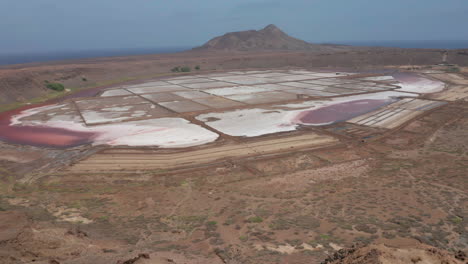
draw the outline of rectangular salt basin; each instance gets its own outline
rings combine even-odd
[[[366,85],[358,86],[359,88],[352,87],[352,88],[346,86],[342,86],[336,85],[335,87],[350,89],[356,90],[371,91],[385,91],[390,89],[386,89],[375,86]]]
[[[337,84],[332,86],[346,89],[365,90],[381,90],[381,89],[372,85],[366,84]]]
[[[326,73],[328,72],[313,72],[315,73],[307,74],[313,77],[318,77],[322,78],[331,77],[336,77],[340,75],[341,74],[338,74],[334,72]]]
[[[462,86],[459,85],[455,86],[449,86],[449,89],[432,95],[431,98],[441,100],[454,101],[462,99],[466,97],[468,97],[468,86]]]
[[[160,86],[143,87],[139,88],[127,88],[127,90],[136,94],[145,94],[152,93],[165,92],[180,91],[184,91],[188,90],[188,89],[178,85],[172,85],[166,84],[168,85]]]
[[[294,88],[296,89],[285,90],[285,92],[290,93],[292,93],[298,95],[305,95],[317,97],[323,96],[326,97],[332,96],[336,96],[339,94],[326,91],[315,90],[302,88]]]
[[[155,93],[151,94],[145,94],[141,96],[155,103],[164,102],[174,101],[185,100],[184,98],[174,94],[170,93]]]
[[[44,110],[33,113],[30,115],[21,118],[21,122],[30,121],[37,122],[41,123],[51,121],[71,121],[82,122],[82,119],[72,102],[68,102],[61,105],[45,107],[41,108]]]
[[[111,90],[106,90],[99,96],[103,97],[118,96],[125,96],[132,95],[131,93],[124,89],[113,89]]]
[[[387,108],[382,108],[384,109],[380,109],[361,115],[356,117],[347,121],[347,122],[356,124],[361,125],[365,125],[369,126],[372,125],[377,122],[376,119],[380,117],[385,116],[391,115],[395,113],[396,112],[392,110]]]
[[[279,84],[271,83],[273,84],[264,84],[252,85],[252,87],[256,87],[273,91],[277,90],[278,91],[286,90],[290,89],[294,89],[296,87],[286,86]]]
[[[358,90],[348,89],[344,88],[332,87],[328,87],[324,90],[322,91],[327,92],[339,94],[348,94],[361,93],[366,92],[368,91]]]
[[[220,81],[230,82],[232,83],[244,85],[259,84],[265,83],[269,83],[270,81],[266,78],[262,78],[256,77],[258,78],[246,76],[245,75],[243,76],[235,76],[221,77],[217,77],[211,78]]]
[[[319,78],[320,77],[315,77],[303,75],[284,75],[286,76],[282,76],[269,78],[267,79],[271,82],[284,82],[297,81],[310,80]]]
[[[222,77],[235,76],[236,74],[228,72],[226,73],[214,73],[199,75],[196,76],[199,77],[210,78],[217,77]]]
[[[273,72],[272,73],[268,73],[256,74],[249,75],[247,76],[254,77],[264,78],[279,77],[289,75],[285,73]]]
[[[301,89],[305,89],[317,91],[324,91],[334,86],[328,86],[316,85],[312,85],[306,88],[298,88]],[[296,89],[298,89],[297,87]]]
[[[294,100],[298,98],[297,95],[291,93],[287,93],[278,91],[272,91],[274,92],[269,92],[250,94],[249,94],[226,96],[226,98],[237,101],[249,104],[257,104],[268,103],[285,101],[290,100]]]
[[[393,104],[389,105],[389,107],[401,108],[402,109],[418,111],[427,111],[431,109],[435,108],[447,103],[443,102],[433,101],[428,100],[416,99],[409,98],[405,98],[401,100],[400,101]]]
[[[394,77],[392,76],[373,76],[375,77],[370,77],[360,78],[361,80],[374,81],[395,81]]]
[[[203,83],[198,83],[184,84],[184,88],[185,87],[192,89],[203,89],[216,88],[233,86],[237,86],[237,84],[230,83],[226,82],[222,82],[214,81],[215,82]]]
[[[372,126],[376,127],[380,127],[383,128],[392,129],[397,127],[414,118],[420,115],[421,113],[422,112],[406,110],[402,110],[402,111],[394,115],[392,115],[387,118],[383,120],[380,120]]]
[[[386,107],[360,116],[347,121],[350,123],[353,123],[367,126],[391,129],[395,128],[416,117],[422,113],[422,111],[417,111],[409,110],[401,108],[394,108],[390,105]],[[393,104],[399,104],[398,103]]]
[[[120,96],[118,97],[98,97],[93,99],[77,100],[75,102],[79,110],[95,109],[99,109],[109,107],[114,107],[139,104],[145,104],[149,102],[138,96]]]
[[[354,118],[350,120],[347,121],[350,123],[354,123],[360,125],[372,126],[378,122],[383,120],[400,112],[404,110],[400,109],[397,109],[383,108]]]
[[[155,118],[172,116],[174,114],[168,110],[156,105],[149,103],[145,103],[147,104],[132,105],[113,107],[107,107],[99,109],[92,109],[80,111],[82,116],[84,120],[87,125],[94,125],[106,123],[112,123],[132,120],[141,119],[148,119]]]
[[[172,77],[165,79],[164,80],[164,81],[171,80],[177,80],[192,79],[197,77],[193,75],[187,75],[185,76]]]
[[[236,86],[232,87],[224,88],[211,89],[203,90],[206,92],[214,95],[223,96],[241,94],[246,94],[262,92],[270,91],[269,89],[265,88],[250,86]]]
[[[347,79],[337,78],[329,78],[325,79],[321,79],[311,80],[302,81],[306,83],[318,84],[329,85],[336,84],[353,83],[358,81],[356,81]]]
[[[374,125],[387,119],[392,117],[392,116],[400,114],[402,112],[407,111],[403,109],[394,108],[396,109],[387,108],[387,110],[386,110],[375,117],[374,118],[372,122]]]
[[[338,82],[334,80],[330,81],[326,79],[319,79],[315,80],[307,80],[302,82],[316,85],[331,85],[339,83],[340,82]]]
[[[201,111],[209,109],[210,108],[206,106],[189,100],[185,100],[183,101],[163,102],[162,102],[158,104],[169,109],[176,112],[180,113],[197,111]]]
[[[224,108],[237,107],[244,106],[244,104],[239,102],[230,100],[225,98],[214,96],[210,97],[200,98],[198,98],[192,100],[196,102],[213,108],[217,108],[215,109]]]
[[[315,74],[319,72],[315,72],[304,70],[289,70],[288,73],[293,74]]]
[[[152,82],[148,82],[139,84],[131,85],[124,86],[123,88],[138,88],[152,86],[161,86],[168,85],[168,83],[163,81],[156,81]]]
[[[191,78],[193,79],[189,79],[173,80],[167,80],[168,83],[173,84],[181,84],[198,83],[213,82],[213,80],[205,78]]]
[[[180,92],[173,92],[173,94],[175,94],[181,97],[188,99],[195,99],[200,98],[211,97],[211,95],[207,93],[199,91],[184,91]]]
[[[322,85],[317,85],[308,83],[296,82],[285,82],[283,83],[279,83],[279,85],[289,86],[298,88],[302,88],[311,89],[320,88],[321,86]]]
[[[379,89],[386,90],[392,89],[396,89],[398,87],[394,86],[386,85],[376,84],[378,85],[373,86]]]
[[[339,86],[323,86],[321,87],[313,88],[313,90],[315,90],[329,93],[340,94],[345,94],[362,93],[367,92],[367,90],[353,89],[344,88]]]

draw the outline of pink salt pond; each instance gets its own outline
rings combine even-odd
[[[311,110],[303,111],[298,114],[294,120],[298,123],[308,125],[326,125],[348,120],[355,117],[377,109],[382,107],[394,101],[392,100],[363,99],[335,104]]]
[[[45,147],[66,148],[86,144],[91,142],[96,133],[90,132],[84,132],[74,131],[62,128],[58,128],[35,126],[11,126],[10,121],[13,116],[18,114],[22,111],[32,108],[37,107],[37,105],[22,108],[0,114],[0,140],[6,141],[11,143],[22,144]]]
[[[99,145],[132,146],[156,146],[162,148],[179,148],[200,145],[215,141],[219,137],[217,134],[192,123],[186,119],[180,118],[157,118],[102,125],[88,126],[76,119],[52,120],[43,117],[49,115],[44,113],[44,111],[63,107],[63,105],[42,105],[42,107],[34,106],[25,107],[20,109],[0,114],[0,140],[12,143],[44,147],[59,148],[67,148],[85,144]],[[37,119],[24,119],[36,114],[43,115]]]

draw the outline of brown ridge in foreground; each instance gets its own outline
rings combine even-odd
[[[260,30],[251,30],[227,33],[222,36],[216,37],[212,39],[200,47],[193,49],[196,50],[227,50],[240,51],[263,50],[298,50],[324,52],[328,52],[349,50],[352,47],[340,45],[328,45],[314,44],[289,36],[276,26],[271,24]]]

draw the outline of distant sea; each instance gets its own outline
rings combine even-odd
[[[17,53],[5,54],[0,53],[0,65],[6,65],[36,62],[45,62],[75,59],[79,59],[103,57],[125,56],[138,55],[159,54],[180,52],[182,51],[189,50],[193,47],[170,47],[166,48],[152,48],[130,49],[121,49],[99,50],[73,51],[60,51],[54,52],[32,53]]]
[[[81,51],[64,51],[41,53],[20,53],[4,54],[0,53],[0,65],[6,65],[35,62],[44,62],[74,59],[121,56],[140,55],[155,54],[172,53],[189,50],[193,47],[169,47],[167,48],[152,48],[130,49],[91,50]],[[448,41],[435,41],[430,41],[345,41],[331,42],[334,44],[340,44],[356,46],[371,46],[388,47],[411,48],[442,49],[468,49],[468,40]]]
[[[332,43],[334,44],[339,44],[357,46],[370,46],[385,47],[408,48],[436,49],[468,49],[468,40],[429,40],[425,41],[340,41]]]

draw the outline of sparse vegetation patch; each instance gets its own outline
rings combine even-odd
[[[173,68],[172,67],[171,72],[191,72],[191,67],[187,66],[177,66]]]
[[[49,89],[57,91],[64,91],[65,89],[64,85],[60,83],[49,83],[47,80],[46,82],[46,87]]]
[[[247,219],[247,222],[252,223],[259,223],[263,222],[263,219],[262,218],[258,216],[253,216],[255,217],[251,217]]]

